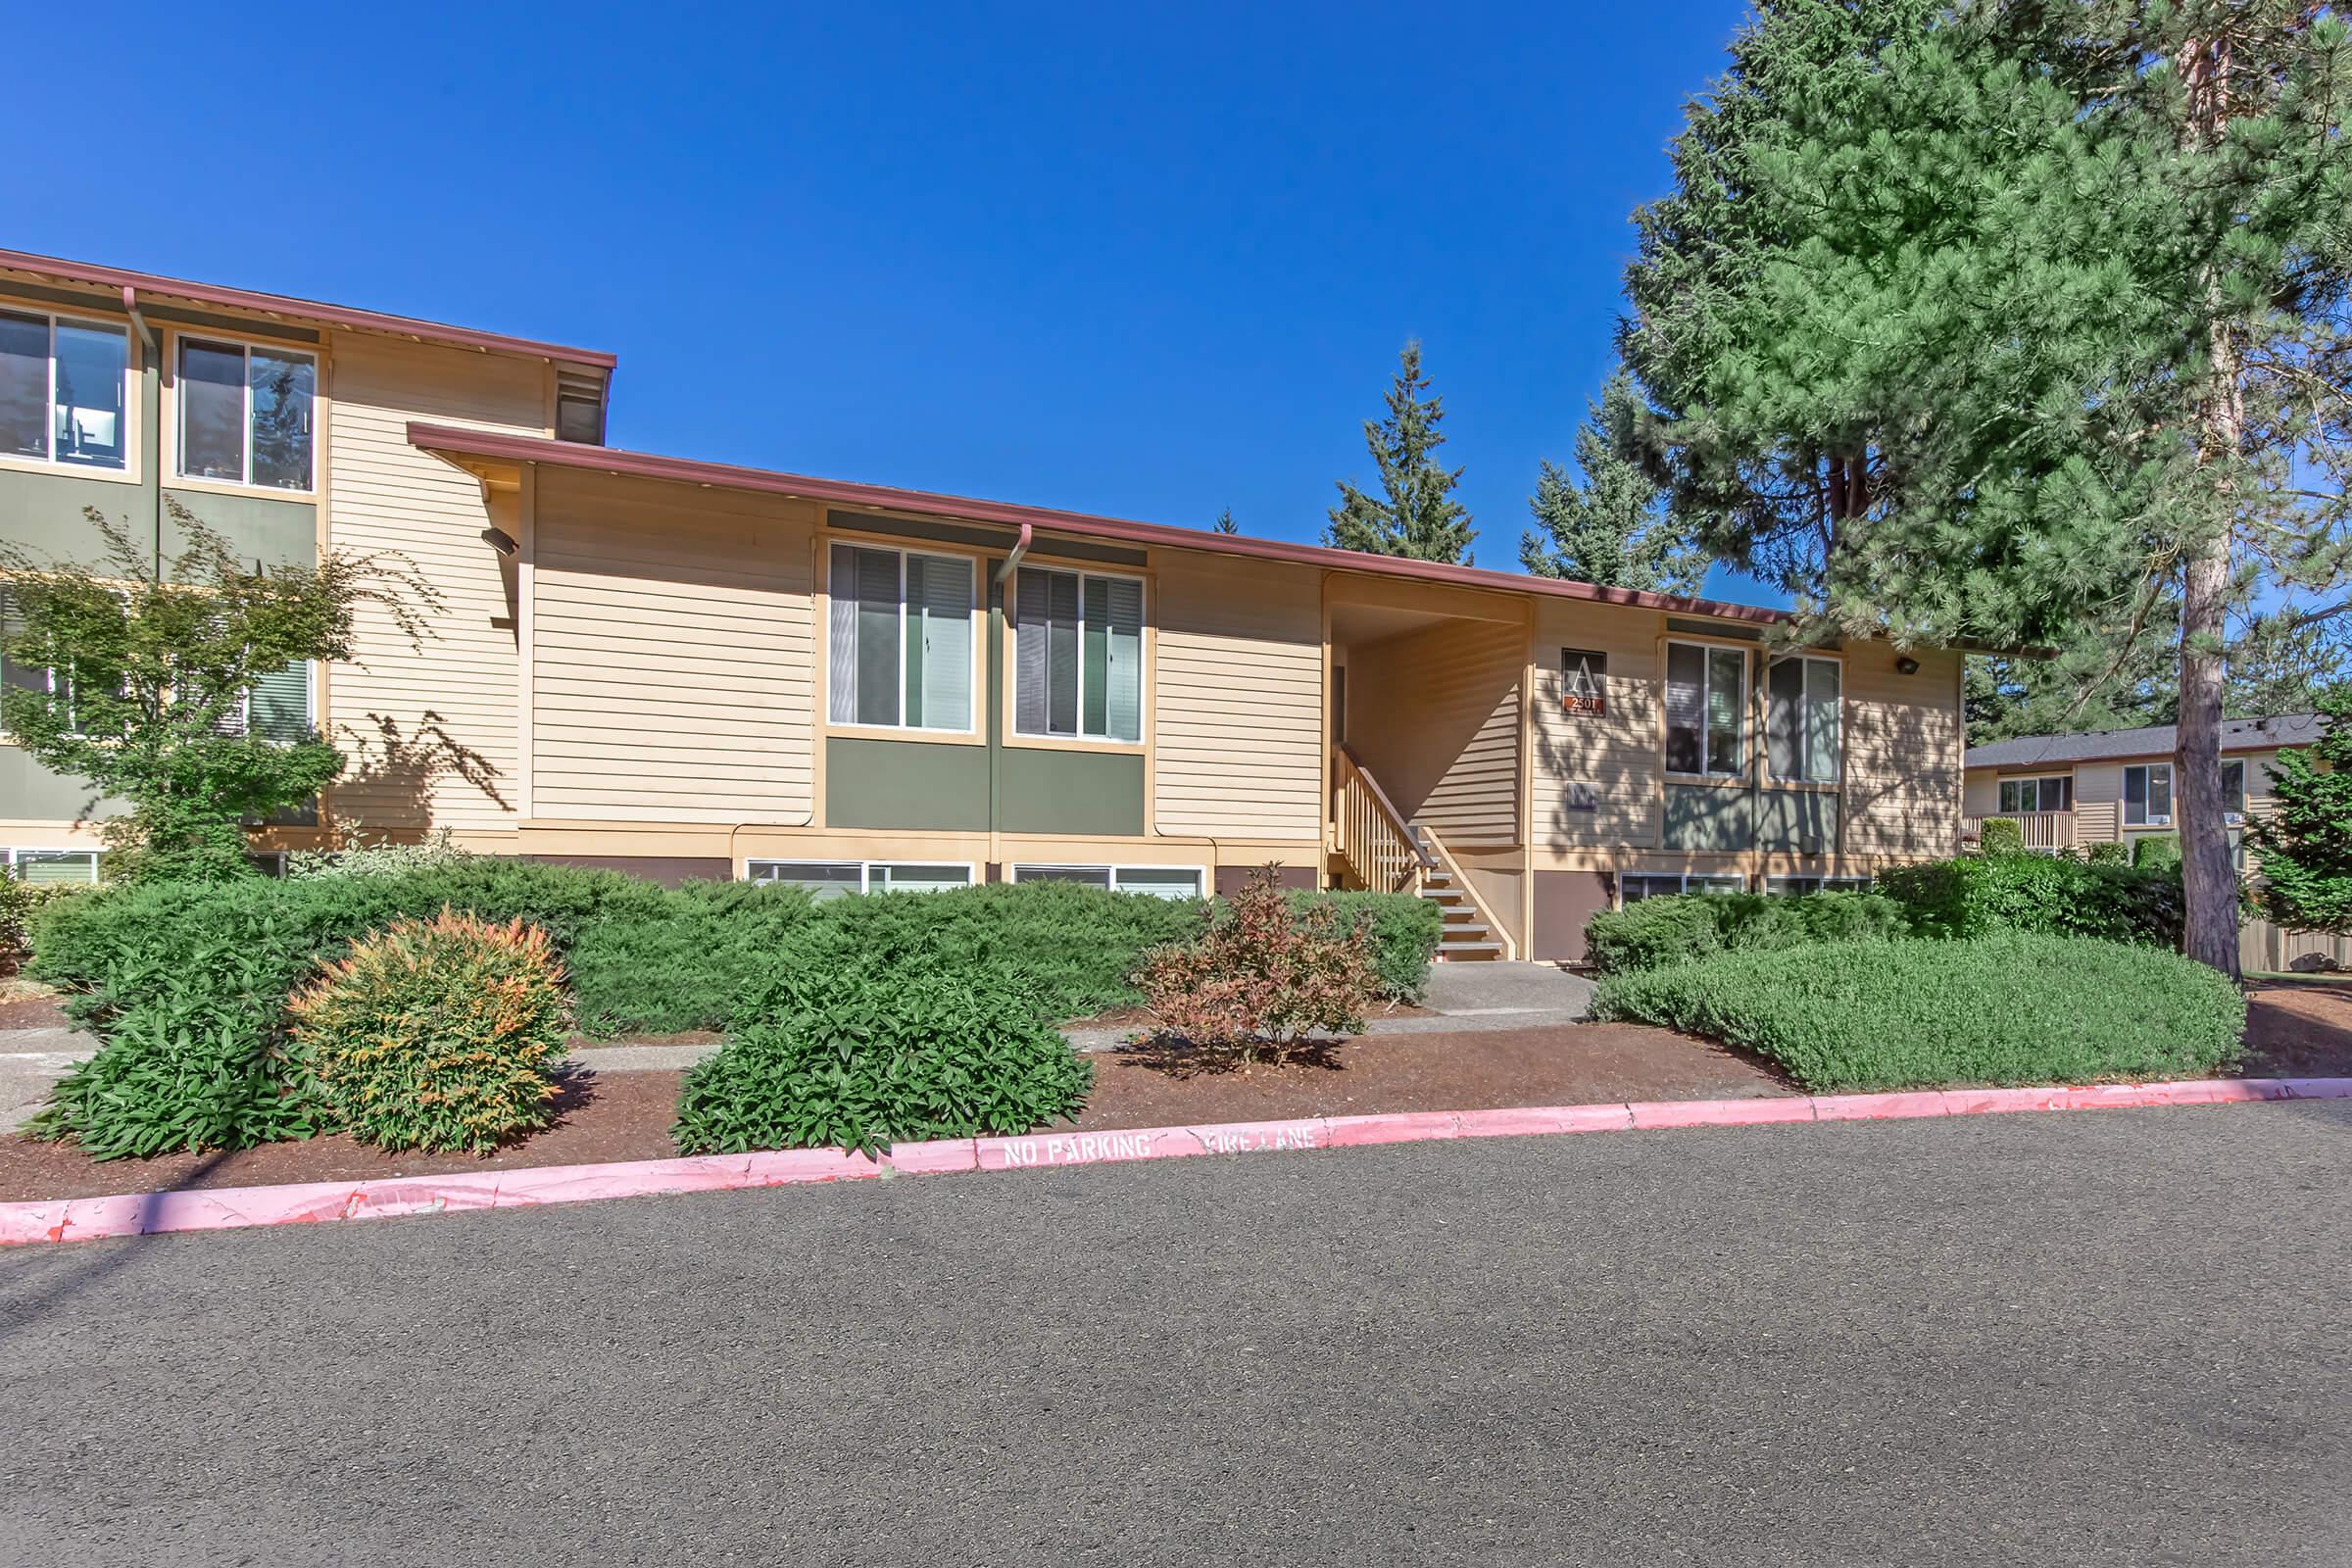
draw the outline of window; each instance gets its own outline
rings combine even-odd
[[[1605,712],[1606,653],[1598,651],[1561,648],[1561,661],[1563,709],[1570,714],[1598,716]]]
[[[1769,771],[1775,780],[1833,783],[1838,781],[1841,757],[1841,664],[1833,659],[1801,656],[1773,661],[1768,672],[1766,736]]]
[[[2124,821],[2127,826],[2168,826],[2172,819],[2173,772],[2171,763],[2128,765],[2124,770]]]
[[[100,852],[92,850],[13,849],[0,851],[0,863],[8,866],[19,880],[30,885],[95,884],[99,878]]]
[[[1765,883],[1766,894],[1778,896],[1801,896],[1821,892],[1868,892],[1874,883],[1870,876],[1829,876],[1795,875],[1767,877]]]
[[[1019,570],[1015,613],[1015,729],[1018,734],[1140,743],[1142,736],[1142,669],[1143,583],[1138,579],[1024,566]]]
[[[1728,894],[1745,892],[1746,881],[1743,874],[1681,873],[1621,873],[1619,877],[1620,904],[1632,904],[1648,898],[1665,897],[1685,893]]]
[[[313,664],[299,660],[280,669],[258,676],[220,725],[221,732],[230,735],[254,735],[269,741],[291,744],[310,737],[314,724]]]
[[[1031,865],[1016,864],[1011,867],[1012,881],[1063,881],[1123,893],[1148,895],[1174,900],[1202,898],[1204,874],[1200,867]]]
[[[2242,760],[2223,761],[2221,769],[2223,805],[2226,813],[2231,820],[2242,820],[2246,808],[2246,764]]]
[[[829,711],[833,723],[969,733],[973,728],[973,628],[975,563],[968,558],[932,555],[835,542],[830,556]]]
[[[53,710],[62,704],[69,728],[74,724],[75,672],[72,665],[30,664],[8,659],[4,645],[10,637],[22,634],[22,622],[12,617],[6,594],[0,594],[0,689],[18,689],[41,694],[49,699]]]
[[[188,338],[179,341],[176,384],[178,475],[305,492],[313,489],[316,359],[295,351]]]
[[[1670,642],[1667,655],[1666,708],[1667,711],[1666,765],[1668,772],[1711,776],[1738,776],[1745,771],[1744,727],[1747,657],[1741,650]]]
[[[863,861],[807,861],[754,860],[747,862],[748,880],[806,888],[819,902],[860,893],[943,891],[974,885],[974,867],[968,863],[913,863]]]
[[[2074,804],[2072,775],[2001,779],[1998,788],[1998,810],[2002,813],[2024,813],[2070,810]]]
[[[125,469],[130,419],[127,416],[128,339],[124,328],[46,315],[0,311],[0,455],[83,468]]]

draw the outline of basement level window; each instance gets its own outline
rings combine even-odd
[[[1197,899],[1202,897],[1203,867],[1041,865],[1015,864],[1011,869],[1012,881],[1061,881],[1117,892],[1148,895],[1170,899]]]
[[[1672,896],[1685,893],[1730,894],[1745,892],[1746,880],[1743,874],[1714,873],[1637,873],[1619,874],[1620,905],[1640,902],[1643,899]]]
[[[906,892],[936,892],[971,886],[975,881],[975,867],[967,862],[799,861],[755,859],[746,863],[748,881],[802,887],[819,902],[860,893]]]
[[[43,849],[0,849],[0,861],[18,881],[34,886],[95,884],[99,878],[100,852],[94,850]]]
[[[1873,885],[1871,876],[1827,876],[1792,875],[1766,877],[1765,892],[1775,896],[1801,896],[1821,892],[1869,892]]]

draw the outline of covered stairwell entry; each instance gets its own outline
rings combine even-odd
[[[1505,959],[1519,956],[1526,862],[1521,804],[1523,693],[1530,634],[1522,606],[1498,596],[1359,582],[1335,587],[1329,610],[1331,658],[1329,877],[1334,887],[1411,892],[1437,905],[1443,915],[1442,962]]]

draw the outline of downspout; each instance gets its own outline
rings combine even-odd
[[[150,448],[145,459],[153,468],[153,503],[151,519],[153,536],[153,580],[161,582],[161,541],[163,511],[160,458],[161,440],[160,387],[162,371],[158,339],[139,308],[135,287],[123,284],[121,293],[123,308],[147,351],[147,361],[156,375],[158,419],[154,439],[145,444]],[[146,412],[143,399],[137,415],[143,424]]]
[[[1004,862],[1000,841],[1002,785],[1001,776],[1004,737],[1001,730],[1004,682],[1017,679],[1016,671],[1004,662],[1004,638],[992,634],[986,641],[987,666],[980,685],[989,698],[989,710],[981,729],[988,742],[989,775],[989,858],[1002,875]],[[1034,525],[1024,522],[1011,549],[992,574],[994,612],[1007,625],[1013,624],[1017,598],[1008,584],[1034,541]]]

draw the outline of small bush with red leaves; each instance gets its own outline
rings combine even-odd
[[[446,909],[430,921],[402,920],[361,941],[289,1003],[292,1074],[315,1108],[318,1125],[386,1149],[483,1152],[547,1125],[556,1089],[551,1067],[564,1053],[569,1027],[563,969],[545,930],[517,919],[500,923]]]
[[[1362,1029],[1365,1014],[1382,994],[1368,912],[1349,920],[1328,904],[1296,909],[1278,887],[1272,866],[1253,873],[1223,915],[1204,906],[1191,940],[1150,951],[1134,977],[1159,1034],[1181,1039],[1201,1050],[1245,1058],[1265,1054],[1278,1060],[1309,1032],[1353,1033]]]

